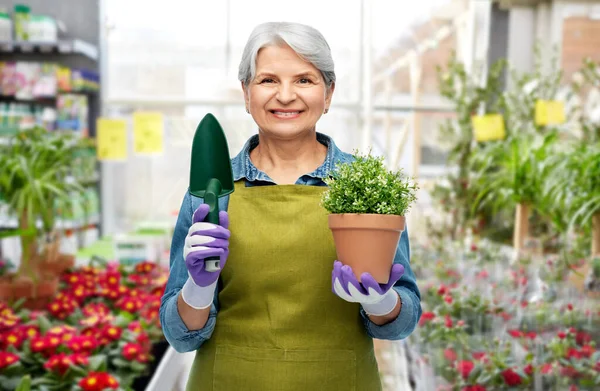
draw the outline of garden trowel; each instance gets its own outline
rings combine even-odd
[[[234,183],[227,140],[223,130],[218,121],[212,114],[208,113],[201,121],[196,130],[193,140],[191,152],[191,162],[189,191],[191,195],[203,198],[204,202],[209,205],[209,212],[205,221],[215,224],[219,224],[219,198],[231,194],[234,190]],[[211,273],[220,269],[219,257],[212,257],[205,260],[205,269]]]

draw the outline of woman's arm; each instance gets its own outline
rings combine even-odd
[[[410,247],[407,229],[405,229],[402,234],[395,254],[394,263],[401,263],[404,267],[404,274],[396,283],[393,288],[398,294],[400,298],[396,307],[390,314],[383,316],[369,316],[361,308],[361,312],[367,332],[371,337],[386,340],[398,340],[406,338],[413,332],[419,321],[422,311],[420,302],[421,298],[420,292],[417,285],[415,276],[410,266]]]
[[[193,207],[191,197],[187,191],[181,206],[172,241],[170,256],[170,275],[161,302],[160,313],[160,319],[163,332],[168,342],[177,352],[189,352],[197,349],[207,340],[211,337],[215,327],[218,301],[216,291],[214,303],[207,309],[197,310],[187,305],[181,298],[181,290],[188,279],[188,273],[183,256],[183,249],[185,238],[192,223]]]

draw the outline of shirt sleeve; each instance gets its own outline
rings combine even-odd
[[[401,311],[398,317],[391,322],[381,326],[377,325],[371,321],[365,311],[361,307],[360,312],[368,335],[373,338],[385,340],[399,340],[407,338],[414,330],[419,321],[422,313],[421,302],[421,296],[416,282],[416,278],[410,266],[410,248],[407,229],[402,232],[395,255],[394,263],[398,263],[403,265],[405,270],[403,275],[396,283],[393,288],[399,295],[402,303]]]
[[[189,228],[192,224],[193,207],[192,198],[187,191],[182,203],[173,235],[170,253],[170,273],[162,299],[159,313],[162,330],[169,344],[178,352],[182,353],[197,350],[207,340],[211,337],[215,327],[218,305],[218,295],[215,291],[215,298],[210,310],[209,317],[205,326],[199,330],[189,330],[180,317],[177,305],[177,297],[188,277],[188,273],[183,256],[183,247]]]

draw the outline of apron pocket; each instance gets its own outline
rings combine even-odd
[[[214,366],[213,391],[356,391],[356,356],[353,350],[330,349],[326,350],[293,350],[239,347],[223,345],[217,346]]]

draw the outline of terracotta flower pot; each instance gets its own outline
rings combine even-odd
[[[59,254],[54,261],[50,262],[51,261],[46,260],[40,263],[40,270],[44,275],[58,276],[62,275],[65,271],[74,267],[75,263],[75,256],[67,254]]]
[[[361,273],[368,272],[380,283],[384,284],[388,282],[390,271],[400,236],[405,227],[405,217],[394,215],[368,214],[329,214],[329,227],[333,234],[338,260],[344,264],[351,266],[356,276],[360,280]]]
[[[59,281],[57,277],[46,277],[35,283],[29,278],[14,276],[15,275],[0,279],[0,300],[6,302],[10,302],[18,300],[22,298],[26,299],[23,307],[33,310],[40,310],[45,308],[51,301],[57,293]]]

